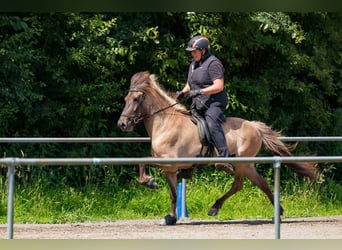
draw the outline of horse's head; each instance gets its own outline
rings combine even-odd
[[[118,126],[124,131],[132,131],[135,125],[144,119],[154,117],[154,116],[163,112],[167,112],[170,114],[174,114],[169,110],[176,110],[185,114],[186,110],[184,106],[180,105],[172,98],[166,94],[159,84],[155,75],[148,73],[150,72],[145,71],[134,74],[131,79],[130,89],[129,92],[125,98],[125,106],[118,122]]]
[[[130,89],[125,99],[125,105],[117,124],[121,130],[126,131],[132,131],[137,123],[142,120],[144,116],[143,111],[142,105],[145,99],[146,95],[144,88],[144,84],[149,78],[149,72],[141,72],[133,75],[131,79]]]

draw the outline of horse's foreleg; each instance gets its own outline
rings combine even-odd
[[[254,167],[254,164],[251,164],[246,170],[245,174],[247,178],[258,186],[266,195],[274,207],[274,196],[268,185],[268,184],[264,178],[258,173]],[[280,215],[283,215],[284,210],[282,206],[280,204]]]
[[[169,186],[170,195],[171,205],[171,213],[165,216],[165,221],[166,225],[174,225],[177,221],[176,207],[177,205],[177,173],[164,173],[166,174],[166,178]]]
[[[139,164],[139,182],[140,184],[150,188],[153,189],[158,189],[158,185],[153,177],[151,176],[146,175],[146,165],[144,164]]]
[[[215,204],[211,207],[208,213],[209,216],[213,216],[217,215],[224,202],[231,196],[235,194],[236,192],[240,191],[243,187],[243,180],[244,176],[242,171],[243,167],[239,168],[240,167],[236,167],[235,170],[235,176],[234,181],[231,188],[227,193],[217,200],[216,200]]]

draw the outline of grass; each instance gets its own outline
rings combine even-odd
[[[16,187],[14,209],[14,223],[63,223],[93,221],[112,221],[124,219],[163,218],[170,210],[170,204],[168,188],[163,175],[157,174],[156,178],[160,186],[159,190],[150,190],[140,185],[136,182],[130,185],[112,188],[101,188],[90,184],[86,187],[81,189],[60,185],[52,188],[42,182]],[[228,177],[222,172],[196,175],[192,180],[187,181],[187,206],[190,218],[203,219],[207,220],[214,219],[224,220],[235,219],[272,218],[274,213],[273,208],[266,196],[253,184],[245,180],[243,189],[225,202],[217,217],[207,217],[207,212],[213,203],[230,188],[233,177]],[[283,218],[342,215],[342,184],[327,180],[322,184],[304,182],[296,178],[282,183],[281,188],[281,203],[285,210]],[[0,223],[7,223],[7,183],[0,183]]]

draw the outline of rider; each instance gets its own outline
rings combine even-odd
[[[195,109],[198,113],[204,117],[207,123],[210,134],[214,144],[220,157],[229,157],[231,156],[228,148],[223,129],[221,125],[225,118],[224,111],[228,101],[227,93],[226,93],[224,85],[224,69],[220,60],[209,51],[209,41],[205,36],[198,35],[189,40],[186,50],[191,52],[193,59],[189,67],[187,82],[183,89],[176,92],[177,100],[187,94],[192,98],[192,102],[191,109]],[[233,171],[231,164],[214,164],[218,168],[224,168],[229,171]]]

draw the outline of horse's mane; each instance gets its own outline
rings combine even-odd
[[[133,75],[131,79],[131,89],[142,89],[156,101],[160,100],[161,98],[165,100],[171,105],[175,104],[176,100],[169,96],[167,93],[158,82],[158,78],[153,74],[151,74],[147,71],[143,71],[145,72],[140,72]],[[174,109],[182,113],[187,112],[187,110],[185,106],[179,103],[178,104],[173,106]]]

